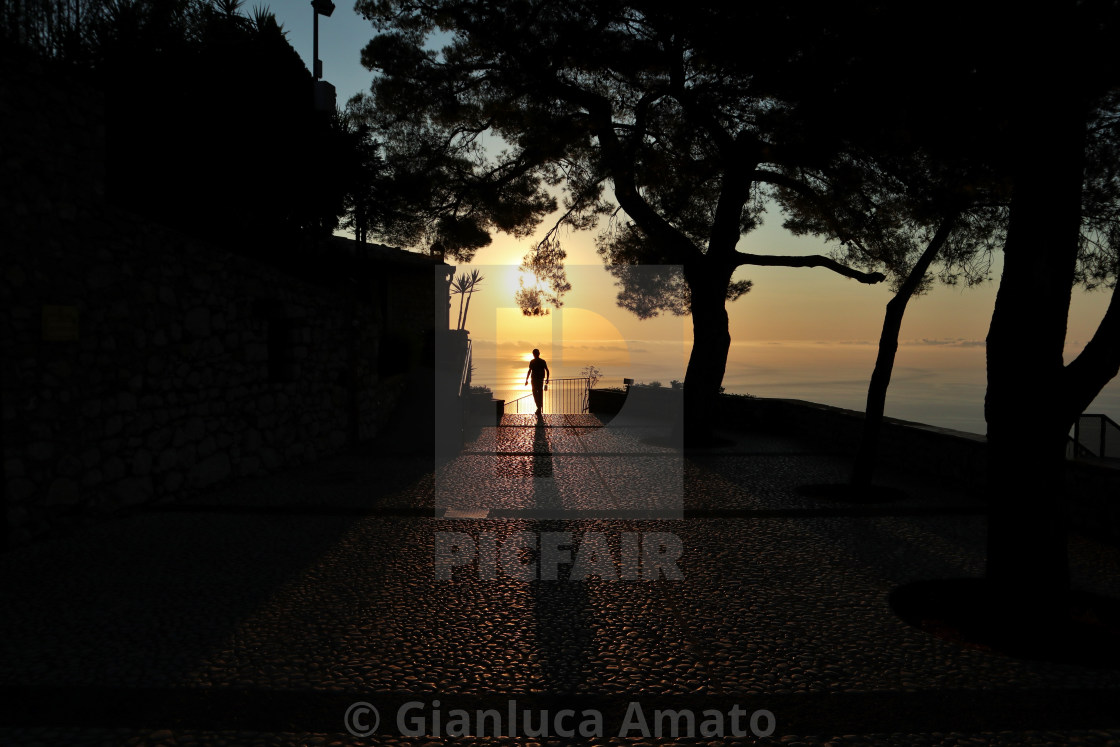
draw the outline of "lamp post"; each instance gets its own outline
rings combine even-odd
[[[330,18],[335,8],[334,3],[330,0],[312,0],[311,4],[313,9],[313,75],[316,80],[322,79],[322,62],[319,58],[318,51],[318,20],[319,14]]]
[[[335,89],[330,83],[321,80],[322,76],[322,62],[319,58],[318,45],[318,17],[322,15],[328,17],[333,13],[335,6],[332,0],[312,0],[313,16],[313,96],[315,110],[332,113],[335,109]]]

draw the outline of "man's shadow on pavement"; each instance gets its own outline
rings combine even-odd
[[[540,669],[549,693],[569,694],[586,690],[594,635],[587,582],[570,580],[571,562],[559,564],[555,580],[538,579],[531,582],[537,639],[540,650]],[[564,510],[559,487],[555,481],[552,450],[544,417],[538,416],[534,427],[532,469],[534,492],[532,506],[533,511],[550,512]],[[561,519],[538,520],[532,528],[538,539],[537,563],[541,570],[540,540],[546,532],[565,532],[577,536],[581,533],[575,522]],[[569,555],[574,558],[576,548],[568,542]]]

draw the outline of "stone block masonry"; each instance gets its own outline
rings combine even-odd
[[[6,175],[0,191],[0,352],[3,410],[3,471],[9,534],[17,544],[49,530],[65,514],[106,512],[156,501],[171,501],[234,480],[324,456],[375,436],[394,404],[416,359],[385,365],[379,355],[385,342],[418,358],[425,331],[432,329],[432,260],[384,248],[372,249],[362,263],[337,250],[344,240],[308,249],[308,261],[317,263],[312,278],[179,233],[109,205],[104,196],[104,134],[98,100],[85,92],[60,93],[54,82],[8,80],[0,84],[0,158]],[[416,309],[393,308],[400,298],[416,298]]]

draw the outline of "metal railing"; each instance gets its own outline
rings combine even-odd
[[[1075,459],[1085,457],[1092,457],[1093,455],[1090,451],[1076,441],[1073,435],[1068,435],[1066,442],[1066,459]]]
[[[1075,455],[1109,459],[1120,459],[1120,425],[1104,414],[1083,414],[1075,421],[1072,439],[1075,445],[1073,450]]]
[[[469,386],[471,378],[472,350],[472,344],[470,339],[466,339],[466,344],[463,367],[459,387],[459,396],[461,397],[465,388]]]
[[[543,394],[543,412],[550,414],[584,414],[588,412],[590,385],[590,378],[552,378]],[[530,414],[536,412],[536,404],[531,393],[505,403],[504,414]]]

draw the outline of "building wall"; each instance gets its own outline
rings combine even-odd
[[[270,264],[179,233],[107,204],[104,192],[104,127],[97,95],[35,77],[0,82],[0,160],[6,176],[0,189],[0,378],[2,382],[5,497],[10,536],[17,544],[45,531],[67,514],[108,511],[148,502],[175,500],[234,480],[323,456],[376,436],[415,367],[433,318],[431,261],[382,247],[359,261],[327,246],[307,248],[316,272]]]

